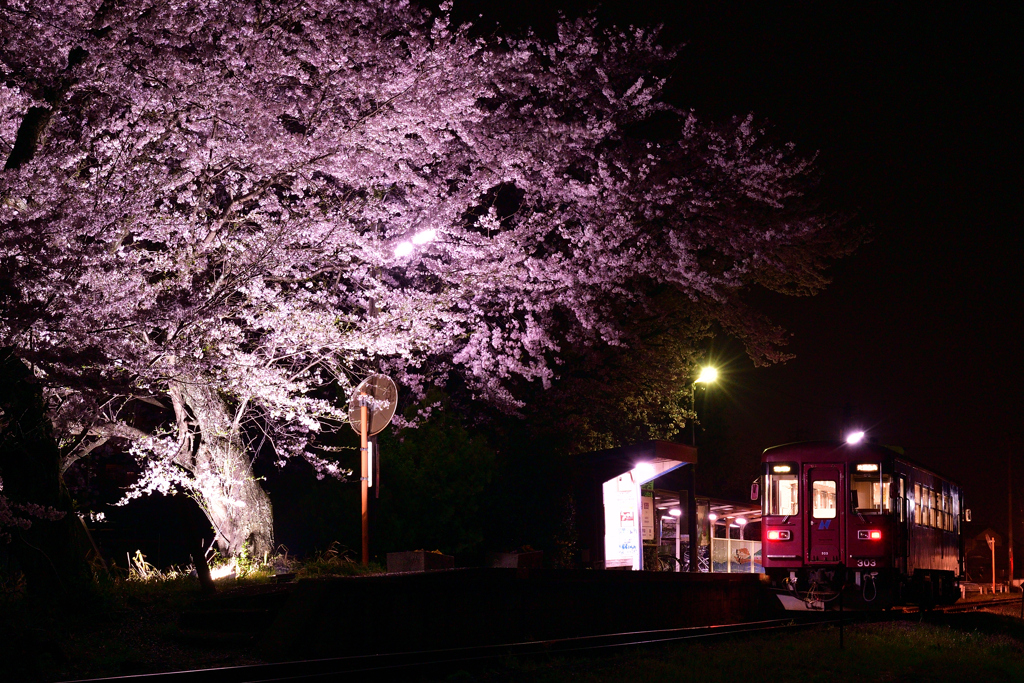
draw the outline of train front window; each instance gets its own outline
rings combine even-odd
[[[877,470],[873,472],[860,470],[861,464],[856,471],[852,472],[850,477],[851,489],[855,496],[851,494],[851,501],[856,500],[856,512],[860,513],[879,512],[880,507],[882,512],[892,512],[891,489],[891,478],[889,474],[878,475]]]
[[[768,515],[774,515],[785,516],[798,514],[798,501],[799,479],[797,465],[784,465],[774,464],[767,469],[763,514]]]
[[[835,481],[828,480],[812,481],[813,511],[813,517],[819,519],[830,519],[836,517],[836,490],[837,486]]]

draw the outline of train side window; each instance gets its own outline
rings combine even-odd
[[[768,515],[778,515],[782,516],[798,514],[798,507],[799,475],[795,473],[796,466],[776,466],[780,469],[786,467],[787,473],[770,472],[766,476],[763,514]]]
[[[927,494],[928,500],[928,526],[933,527],[937,526],[936,523],[935,494],[933,490],[928,490]]]
[[[813,517],[819,519],[830,519],[835,518],[837,513],[836,506],[836,482],[831,480],[818,480],[812,482],[812,501]]]
[[[851,491],[857,492],[857,512],[864,513],[879,510],[880,503],[884,512],[891,512],[892,508],[891,491],[891,475],[887,474],[882,475],[881,482],[878,474],[872,473],[853,472],[850,477]]]
[[[901,476],[898,481],[898,494],[899,498],[898,503],[898,515],[900,523],[905,521],[905,501],[906,497],[905,484],[905,479]]]
[[[923,524],[923,509],[924,502],[922,496],[922,491],[920,485],[915,483],[914,486],[914,522],[917,524]]]

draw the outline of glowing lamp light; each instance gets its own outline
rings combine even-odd
[[[710,513],[708,516],[709,520],[712,522],[716,521],[718,519],[718,515],[715,513]]]
[[[678,508],[674,508],[670,510],[669,509],[669,514],[674,517],[680,517],[682,514],[682,510]]]
[[[851,445],[855,445],[859,443],[864,439],[865,435],[864,431],[856,431],[849,434],[846,438],[846,442]]]
[[[420,232],[413,236],[412,243],[416,245],[421,245],[426,244],[432,241],[436,238],[436,230],[432,229],[428,229]]]
[[[740,526],[743,526],[747,524],[747,520],[745,518],[739,517],[741,518],[736,518],[735,522]]]
[[[403,241],[396,246],[394,250],[394,255],[399,258],[407,256],[412,253],[414,246],[411,241]]]
[[[718,374],[718,369],[708,366],[702,368],[699,376],[696,381],[698,383],[711,383],[717,380]]]
[[[873,540],[881,540],[882,536],[882,535],[881,531],[874,530],[876,531],[870,531],[870,539]]]
[[[776,530],[773,530],[768,532],[768,539],[771,540],[779,540],[780,538],[780,532]]]
[[[633,471],[635,478],[644,481],[651,479],[657,474],[653,464],[647,462],[643,462],[636,465]]]

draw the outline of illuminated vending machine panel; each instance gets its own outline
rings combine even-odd
[[[640,503],[640,488],[630,471],[603,483],[603,491],[605,526],[605,568],[629,568],[633,570],[641,570]]]

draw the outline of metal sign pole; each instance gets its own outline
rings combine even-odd
[[[376,448],[376,439],[370,440],[391,422],[397,403],[397,388],[392,380],[384,375],[374,374],[363,380],[351,393],[348,412],[349,422],[352,427],[360,436],[360,452],[362,525],[362,562],[364,566],[369,564],[369,489],[376,482],[375,498],[379,496],[379,457],[373,452]]]
[[[368,462],[368,410],[365,404],[360,407],[361,466],[361,502],[362,516],[361,520],[362,526],[362,565],[366,566],[369,562],[369,527],[368,504],[368,479],[369,475]]]

